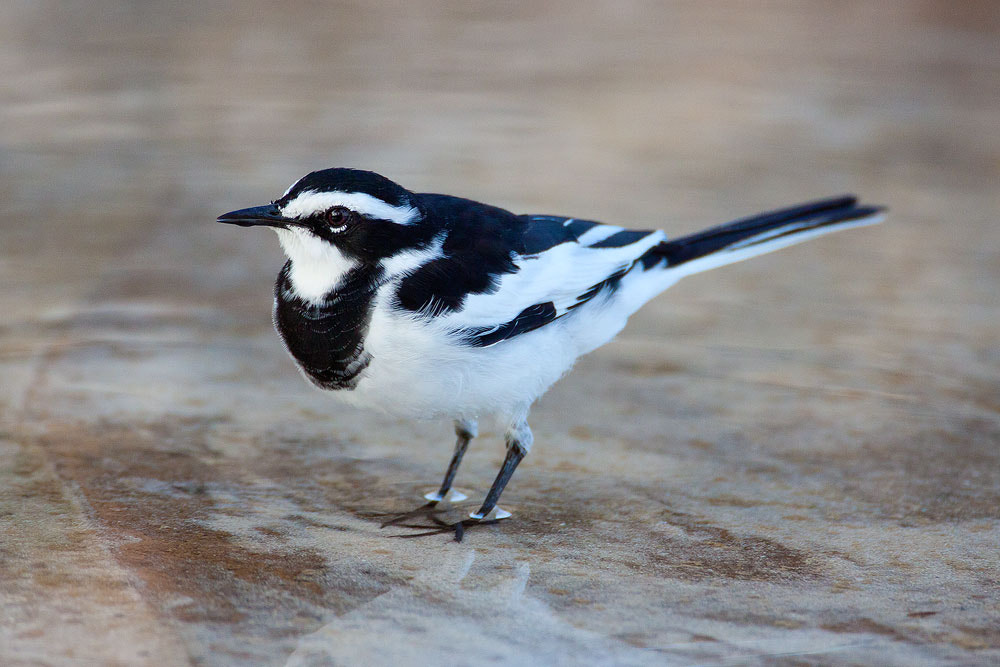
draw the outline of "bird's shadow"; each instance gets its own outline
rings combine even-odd
[[[408,539],[438,535],[454,532],[454,540],[462,543],[466,530],[476,526],[493,525],[500,522],[496,520],[482,521],[468,518],[468,515],[454,505],[429,502],[413,510],[398,515],[382,514],[375,516],[390,517],[381,524],[380,528],[398,527],[411,529],[419,532],[391,535],[396,538]]]

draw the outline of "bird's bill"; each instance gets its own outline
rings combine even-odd
[[[231,211],[218,217],[217,222],[237,225],[246,227],[255,226],[266,226],[282,228],[286,228],[297,221],[282,216],[276,205],[266,205]]]

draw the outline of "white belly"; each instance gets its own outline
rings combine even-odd
[[[571,368],[576,359],[613,338],[624,326],[629,315],[650,298],[674,281],[661,272],[629,274],[623,282],[622,288],[608,298],[598,298],[572,313],[538,329],[488,347],[473,347],[456,343],[434,321],[382,307],[375,307],[364,349],[373,356],[356,389],[335,391],[337,397],[359,407],[376,408],[394,415],[415,418],[477,418],[495,415],[504,418],[525,415],[530,405]]]
[[[365,350],[373,356],[356,389],[336,392],[337,397],[362,407],[374,407],[395,415],[418,418],[476,418],[491,415],[512,416],[522,412],[572,366],[578,354],[557,323],[490,347],[471,347],[453,342],[444,333],[424,320],[376,309],[365,344]]]

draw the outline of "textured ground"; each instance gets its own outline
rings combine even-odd
[[[1000,9],[989,2],[711,3],[465,5],[284,3],[271,11],[211,3],[6,3],[0,12],[0,516],[0,662],[7,664],[448,664],[514,663],[723,664],[983,664],[1000,662],[1000,291],[1000,50]],[[453,192],[524,211],[562,213],[678,233],[809,197],[854,190],[893,209],[887,225],[838,235],[686,281],[642,310],[618,340],[581,361],[532,413],[537,445],[503,498],[515,518],[465,535],[396,539],[406,530],[380,529],[381,515],[409,510],[439,481],[453,443],[449,424],[407,423],[344,408],[303,384],[269,327],[269,286],[282,261],[272,234],[213,224],[218,212],[267,201],[307,170],[334,165],[372,167],[415,189]],[[480,499],[504,454],[497,430],[487,428],[460,473],[459,485]]]

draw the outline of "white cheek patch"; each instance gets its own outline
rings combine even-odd
[[[365,193],[332,191],[322,192],[307,189],[281,208],[282,215],[289,218],[302,219],[338,206],[345,207],[367,217],[388,220],[399,225],[409,225],[419,220],[420,214],[416,208],[408,206],[394,206],[378,198]]]
[[[308,302],[319,303],[339,284],[350,270],[358,266],[358,262],[347,257],[334,246],[316,237],[304,230],[275,228],[280,243],[286,255],[291,261],[289,276],[295,295]]]

